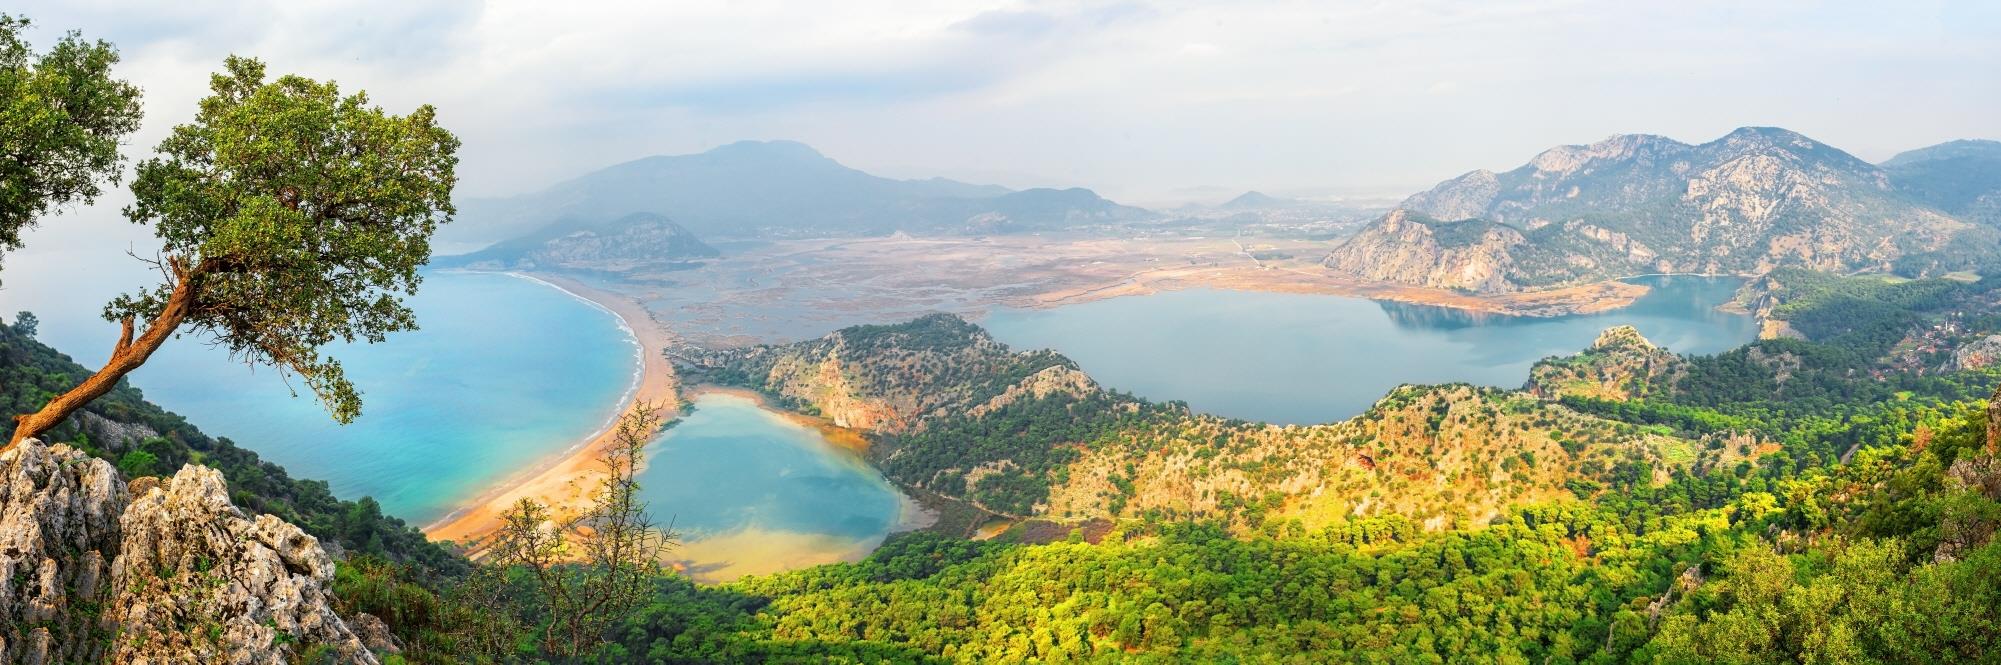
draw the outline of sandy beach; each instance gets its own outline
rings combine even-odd
[[[615,441],[614,427],[609,427],[571,449],[549,457],[465,503],[446,518],[423,529],[432,540],[481,541],[500,527],[504,513],[522,498],[532,498],[549,505],[556,516],[575,514],[589,504],[590,494],[603,474],[598,461],[601,452]],[[608,309],[625,323],[641,345],[641,366],[638,384],[621,409],[621,418],[646,404],[661,407],[663,417],[672,418],[678,409],[677,378],[664,353],[670,340],[664,328],[649,315],[641,304],[629,298],[595,289],[569,278],[535,273],[535,278]]]

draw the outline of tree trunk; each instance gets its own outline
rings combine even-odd
[[[124,376],[140,366],[168,339],[187,316],[193,303],[195,289],[187,271],[177,269],[180,278],[161,311],[147,326],[143,334],[134,340],[134,322],[129,316],[121,322],[122,330],[114,351],[104,367],[67,392],[53,399],[36,413],[16,416],[16,427],[7,446],[0,451],[10,449],[24,439],[40,436],[61,423],[78,409],[112,390]]]

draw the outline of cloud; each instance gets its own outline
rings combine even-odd
[[[465,140],[462,193],[510,193],[644,154],[690,152],[744,138],[795,138],[853,165],[913,176],[1006,172],[1006,184],[1088,185],[1114,194],[1215,184],[1238,188],[1391,184],[1413,187],[1476,167],[1507,167],[1550,145],[1638,130],[1700,140],[1753,120],[1780,123],[1868,156],[1947,138],[2001,135],[2001,89],[1990,84],[2001,63],[2001,14],[1965,3],[1919,1],[1898,6],[1697,0],[1669,5],[1548,0],[1337,3],[1313,1],[1072,3],[1038,0],[913,3],[873,0],[814,5],[782,0],[703,2],[600,1],[214,0],[138,3],[103,0],[27,0],[17,11],[36,18],[41,43],[70,27],[117,42],[127,55],[122,71],[147,91],[147,126],[131,143],[137,155],[191,114],[209,74],[230,52],[265,57],[273,69],[363,87],[392,111],[430,102]]]
[[[953,24],[951,28],[982,36],[1003,36],[1024,39],[1035,39],[1048,35],[1061,23],[1056,17],[1045,12],[1017,10],[988,10]]]

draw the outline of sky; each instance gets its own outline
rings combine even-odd
[[[338,81],[397,113],[428,102],[463,140],[460,196],[501,196],[528,191],[611,164],[650,155],[696,152],[741,139],[794,139],[856,168],[892,177],[947,177],[1012,186],[1085,186],[1122,202],[1149,205],[1225,199],[1247,189],[1294,195],[1402,195],[1475,168],[1509,169],[1551,146],[1643,131],[1700,143],[1744,125],[1786,126],[1874,161],[1900,151],[1957,138],[2001,138],[2001,2],[1578,2],[1566,0],[1326,2],[769,2],[758,0],[660,2],[197,0],[130,2],[30,0],[9,10],[37,22],[29,38],[44,46],[68,29],[111,41],[123,51],[120,74],[145,89],[146,124],[126,148],[135,160],[188,117],[226,54],[262,57],[273,71]],[[116,215],[124,195],[47,220],[27,241],[53,249],[101,247],[107,237],[145,239]]]

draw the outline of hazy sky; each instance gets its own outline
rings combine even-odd
[[[429,101],[464,140],[461,195],[512,194],[608,164],[651,154],[694,152],[746,137],[799,139],[850,165],[895,177],[942,175],[1009,185],[1080,185],[1141,204],[1217,189],[1408,191],[1473,168],[1510,168],[1549,146],[1638,131],[1702,142],[1749,123],[1786,126],[1873,160],[1945,139],[2001,135],[2001,2],[1426,2],[1119,2],[1098,4],[975,2],[431,2],[32,0],[11,10],[35,19],[38,45],[69,29],[117,43],[127,59],[120,72],[146,89],[147,123],[130,150],[139,155],[186,117],[226,53],[264,57],[274,69],[365,88],[392,111]]]

